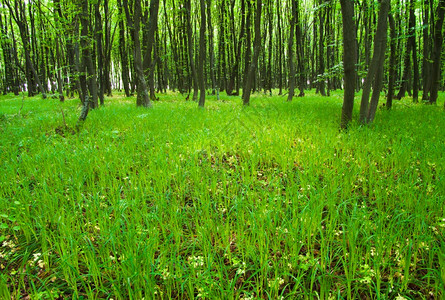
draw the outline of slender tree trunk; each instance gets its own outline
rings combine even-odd
[[[429,100],[430,84],[431,65],[430,58],[431,60],[430,54],[431,56],[430,29],[429,31],[430,25],[429,17],[430,15],[430,5],[429,0],[424,0],[423,11],[423,46],[422,75],[423,83],[422,100]]]
[[[81,30],[81,36],[82,56],[83,66],[86,70],[88,75],[87,79],[88,85],[88,89],[91,96],[90,108],[94,109],[98,107],[98,97],[96,75],[96,69],[92,57],[95,54],[92,50],[91,40],[89,32],[90,28],[89,15],[89,9],[88,0],[81,0],[81,12],[80,16]],[[85,72],[85,69],[81,70]]]
[[[394,94],[395,69],[396,63],[396,35],[395,22],[391,12],[390,14],[390,11],[388,15],[388,19],[390,30],[390,54],[389,73],[388,88],[387,101],[386,105],[388,110],[392,108],[392,102]]]
[[[304,58],[303,60],[305,50],[304,49],[304,43],[302,31],[301,26],[300,13],[300,9],[296,3],[295,24],[295,28],[297,55],[296,53],[298,65],[298,78],[299,92],[298,97],[302,97],[306,94],[304,93],[306,82],[304,60]]]
[[[241,52],[245,31],[245,20],[246,16],[245,7],[245,0],[241,0],[241,19],[240,32],[237,45],[236,44],[234,63],[231,70],[229,81],[227,85],[227,89],[226,90],[228,95],[238,95],[239,91],[236,89],[234,93],[233,90],[235,86],[235,81],[238,80],[239,74],[238,74],[240,62],[241,62]]]
[[[325,62],[324,39],[324,26],[325,20],[326,8],[320,8],[319,11],[319,30],[318,53],[318,76],[322,76],[318,78],[319,82],[318,83],[318,89],[320,93],[322,96],[326,96],[325,83],[324,72],[325,74]],[[324,1],[325,0],[320,0],[320,5],[322,5]]]
[[[374,41],[373,57],[364,84],[360,109],[360,123],[366,123],[371,122],[374,118],[380,95],[382,85],[383,73],[383,66],[386,47],[387,39],[387,34],[388,14],[390,6],[390,0],[381,0],[381,1],[378,19],[378,23]],[[369,97],[371,86],[374,83],[373,95],[371,101],[371,105],[369,105]]]
[[[354,4],[353,0],[340,0],[342,14],[343,30],[343,36],[344,52],[343,56],[344,70],[344,78],[345,88],[341,119],[341,128],[345,130],[352,118],[352,113],[353,109],[357,74],[355,69],[357,60],[357,49],[356,29],[354,19]]]
[[[124,13],[122,7],[122,2],[123,1],[119,0],[117,1],[118,9],[120,15],[118,23],[119,27],[119,49],[121,68],[121,73],[123,86],[125,93],[126,97],[129,97],[131,93],[130,94],[129,83],[129,77],[128,60],[126,48],[125,37],[125,30],[123,18],[124,18],[123,13]]]
[[[257,69],[258,59],[261,49],[261,31],[260,33],[261,25],[262,1],[263,0],[256,0],[256,6],[254,28],[255,32],[254,45],[254,51],[251,63],[250,62],[249,70],[245,83],[243,95],[243,105],[250,105],[250,95],[252,88],[255,75]],[[250,45],[247,46],[250,47]]]
[[[413,87],[412,85],[413,91],[412,95],[413,97],[413,102],[416,103],[418,102],[419,79],[419,73],[417,55],[416,27],[415,6],[415,0],[410,0],[409,25],[410,29],[409,30],[410,35],[409,36],[409,41],[411,45],[413,65]]]
[[[214,42],[213,27],[211,15],[211,8],[212,2],[211,0],[207,0],[207,12],[208,24],[209,48],[210,70],[210,74],[212,85],[212,95],[215,95],[217,86],[216,88],[215,70],[215,66],[214,47]],[[241,1],[244,2],[244,0]]]
[[[96,48],[98,63],[97,61],[98,71],[98,84],[97,82],[98,88],[98,94],[99,100],[101,105],[104,105],[104,62],[103,64],[104,53],[102,39],[103,41],[103,35],[102,20],[100,12],[100,8],[101,0],[97,0],[95,7],[95,28],[96,44]]]
[[[185,4],[187,23],[187,33],[188,49],[188,53],[189,63],[192,75],[193,83],[193,101],[196,101],[198,96],[198,78],[195,66],[194,59],[194,55],[193,38],[192,34],[191,13],[191,0],[185,0]]]
[[[157,30],[158,22],[159,0],[151,0],[150,5],[150,14],[148,23],[147,42],[146,40],[147,48],[144,57],[143,63],[144,73],[148,76],[150,99],[152,101],[156,100],[154,82],[154,71],[156,63],[157,58],[154,52],[155,48],[154,46],[155,42],[155,34]]]
[[[287,101],[292,101],[294,95],[295,83],[295,74],[294,51],[294,35],[295,25],[297,0],[292,0],[292,11],[290,23],[290,31],[288,45],[288,51],[289,79],[289,88]]]
[[[438,95],[438,91],[440,83],[441,61],[441,57],[443,40],[443,36],[442,31],[445,13],[445,0],[440,0],[437,9],[436,16],[437,14],[434,30],[434,39],[433,56],[432,54],[433,59],[433,63],[431,75],[431,91],[429,103],[432,104],[436,104]]]
[[[147,86],[143,70],[141,49],[140,36],[140,23],[142,11],[141,6],[141,0],[134,0],[133,11],[133,15],[130,14],[128,3],[128,0],[123,0],[123,5],[127,19],[127,22],[131,32],[133,41],[133,56],[134,72],[134,76],[136,80],[137,94],[137,106],[141,106],[149,108],[152,106],[147,90]]]
[[[34,95],[33,94],[33,79],[36,83],[44,99],[47,97],[43,86],[41,82],[30,55],[32,50],[29,43],[28,30],[28,25],[26,17],[25,2],[19,1],[14,1],[14,7],[12,7],[9,1],[4,1],[8,7],[11,14],[19,29],[20,34],[23,46],[26,64],[28,69],[31,74],[27,73],[28,85],[28,91],[30,96]]]
[[[206,80],[204,72],[204,68],[206,60],[206,36],[205,38],[206,30],[206,7],[205,0],[200,0],[200,13],[201,17],[200,32],[200,36],[199,59],[198,70],[199,80],[199,86],[200,94],[199,103],[199,107],[204,107],[205,103],[205,84]]]
[[[282,47],[283,42],[282,39],[281,8],[281,3],[280,1],[276,1],[277,5],[276,10],[277,8],[277,19],[278,39],[277,47],[278,57],[278,81],[279,95],[282,95],[282,91],[283,87],[282,85],[283,79],[283,75],[282,56],[283,52]]]

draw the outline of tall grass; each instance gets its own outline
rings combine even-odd
[[[381,108],[373,125],[363,127],[353,124],[348,131],[339,132],[342,95],[337,93],[327,99],[312,94],[287,104],[282,97],[254,96],[251,107],[243,108],[238,98],[222,97],[221,102],[209,96],[205,110],[175,94],[163,95],[151,110],[136,108],[134,99],[117,96],[107,99],[106,106],[91,112],[82,130],[74,135],[71,130],[80,111],[78,99],[60,103],[55,100],[24,99],[7,96],[0,98],[0,298],[7,299],[29,296],[33,299],[81,298],[130,299],[172,298],[233,299],[279,298],[322,299],[439,299],[445,296],[445,160],[445,118],[441,106],[412,105],[409,99],[396,103],[391,113]]]

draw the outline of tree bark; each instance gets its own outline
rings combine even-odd
[[[293,58],[294,52],[294,34],[295,26],[296,12],[297,0],[292,0],[292,11],[289,32],[290,30],[288,45],[288,52],[289,78],[289,82],[288,87],[289,85],[288,96],[287,101],[292,101],[294,95],[295,83],[295,69],[294,56]]]
[[[374,40],[373,56],[369,68],[364,84],[362,95],[360,110],[360,122],[364,124],[373,120],[378,102],[382,83],[381,83],[383,76],[383,65],[386,47],[387,35],[388,14],[390,5],[390,0],[381,0],[377,28]],[[371,107],[369,107],[369,98],[372,82],[375,82],[374,87]]]
[[[391,12],[390,14],[390,11],[388,15],[388,19],[390,30],[390,53],[389,72],[388,89],[387,100],[386,105],[388,110],[392,108],[392,102],[394,94],[395,69],[396,63],[396,35],[395,22]]]
[[[153,45],[155,44],[155,34],[157,30],[158,22],[159,0],[151,0],[150,5],[150,14],[148,23],[147,42],[146,40],[147,48],[144,56],[143,63],[144,73],[148,76],[150,100],[154,101],[156,99],[154,83],[154,71],[156,63],[157,57],[156,57]]]
[[[257,69],[258,59],[261,49],[261,22],[262,4],[262,0],[256,0],[256,6],[254,28],[255,32],[254,45],[254,51],[251,63],[250,64],[249,69],[245,83],[243,94],[243,105],[250,105],[250,95],[255,75]],[[250,45],[247,46],[250,47]]]
[[[356,29],[354,19],[354,4],[353,0],[340,0],[342,14],[343,30],[343,36],[344,52],[343,56],[344,70],[344,82],[345,88],[341,119],[341,123],[340,125],[342,129],[346,129],[352,118],[352,113],[353,109],[357,75],[356,71],[357,53],[357,48]]]
[[[188,49],[188,53],[189,63],[192,75],[193,83],[193,101],[196,101],[198,96],[198,78],[195,66],[194,59],[194,55],[193,38],[192,34],[191,13],[191,0],[185,0],[185,4],[187,23],[187,33]]]
[[[133,7],[133,14],[130,13],[128,4],[128,0],[123,0],[123,6],[125,10],[125,14],[127,18],[127,22],[130,29],[133,41],[133,55],[134,75],[136,80],[137,96],[137,106],[141,106],[149,108],[152,106],[147,90],[147,86],[143,71],[142,58],[140,38],[140,23],[142,11],[141,6],[141,0],[134,0]]]
[[[437,14],[434,30],[434,39],[433,56],[432,54],[433,59],[433,63],[431,75],[431,91],[430,97],[429,104],[437,104],[438,91],[440,83],[441,60],[441,56],[443,40],[442,29],[444,20],[445,12],[445,0],[440,0],[437,9],[436,16]]]
[[[206,9],[205,0],[200,0],[200,13],[201,17],[200,32],[200,36],[199,59],[198,70],[199,80],[199,86],[200,94],[199,103],[199,107],[204,107],[205,103],[205,82],[206,80],[204,72],[204,68],[206,60],[206,36],[205,38],[206,30]]]
[[[129,83],[129,77],[128,60],[126,48],[125,38],[125,34],[124,19],[122,5],[122,0],[118,0],[117,2],[118,8],[120,15],[118,23],[119,27],[119,51],[121,66],[121,73],[123,86],[125,93],[126,97],[129,97],[131,93],[130,94]]]

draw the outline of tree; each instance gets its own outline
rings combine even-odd
[[[357,75],[355,67],[357,59],[357,46],[356,32],[354,18],[354,4],[353,0],[340,0],[342,15],[344,54],[343,52],[344,75],[344,97],[341,118],[341,128],[347,128],[348,124],[352,119],[352,115],[356,83],[356,77]]]
[[[190,69],[192,74],[193,86],[193,101],[197,101],[198,91],[198,77],[195,66],[194,59],[193,34],[192,36],[191,12],[191,0],[185,0],[186,17],[187,25],[187,32],[188,50],[188,54]]]
[[[34,80],[44,99],[47,97],[43,86],[41,82],[33,62],[31,58],[31,48],[29,42],[29,37],[28,22],[26,16],[26,5],[24,1],[14,1],[14,6],[11,5],[10,0],[5,0],[4,2],[8,7],[11,15],[18,27],[22,42],[23,46],[26,64],[27,70],[30,72],[26,72],[27,79],[28,83],[28,92],[29,96],[33,96],[33,90]]]
[[[199,80],[198,78],[199,84],[200,95],[199,104],[200,107],[204,107],[205,103],[205,77],[204,70],[206,54],[206,40],[205,36],[206,32],[206,7],[205,0],[200,0],[200,13],[201,17],[200,32],[200,40],[199,59],[198,70]]]
[[[252,88],[256,70],[257,70],[258,59],[261,49],[261,33],[260,33],[262,6],[262,0],[257,0],[256,3],[255,19],[254,26],[255,33],[254,44],[254,51],[252,59],[249,66],[248,72],[246,75],[243,92],[243,105],[250,105],[250,95]],[[247,47],[251,47],[248,44]]]
[[[438,91],[440,82],[441,58],[443,39],[443,35],[442,31],[445,13],[445,0],[439,0],[436,15],[437,15],[434,30],[434,44],[432,58],[433,56],[433,64],[431,72],[431,84],[430,97],[429,104],[436,104],[438,95]]]
[[[123,0],[123,5],[125,12],[129,29],[130,30],[133,42],[133,53],[134,75],[136,79],[137,95],[137,106],[141,106],[149,108],[152,106],[147,90],[147,86],[143,71],[142,58],[140,38],[140,24],[142,11],[141,6],[141,0],[133,0],[133,11],[131,12],[128,4],[128,0]]]
[[[381,0],[377,28],[375,35],[374,42],[373,57],[365,80],[363,89],[360,110],[360,122],[365,123],[372,122],[374,118],[378,103],[383,82],[383,67],[385,56],[387,37],[387,21],[390,4],[390,0]],[[373,85],[373,94],[371,100],[371,104],[369,104],[369,98],[371,87]]]
[[[293,48],[294,41],[294,37],[295,23],[297,8],[297,0],[291,0],[292,4],[292,10],[290,24],[290,31],[288,43],[288,57],[289,63],[288,61],[289,69],[289,82],[288,87],[289,85],[288,96],[287,101],[292,101],[294,95],[295,83],[295,65],[293,56],[294,52],[294,46]]]

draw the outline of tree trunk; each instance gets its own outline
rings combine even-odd
[[[133,41],[133,54],[134,76],[136,80],[137,96],[137,106],[141,106],[149,108],[152,106],[147,90],[147,86],[144,75],[142,63],[142,59],[140,37],[140,23],[142,11],[141,6],[141,0],[134,0],[133,15],[131,15],[129,11],[128,0],[123,0],[123,5],[127,19],[127,22],[131,32]]]
[[[87,77],[88,89],[91,96],[90,104],[90,108],[94,109],[98,107],[98,97],[97,90],[96,73],[96,69],[92,59],[92,55],[94,55],[92,50],[91,39],[89,33],[90,24],[89,21],[89,9],[88,0],[80,0],[81,8],[80,18],[81,28],[81,36],[82,58],[82,62],[83,67],[82,72],[87,71]]]
[[[217,86],[216,88],[215,69],[214,48],[214,43],[213,26],[211,16],[211,8],[212,2],[211,0],[207,0],[207,10],[208,26],[209,44],[209,48],[210,70],[210,74],[212,85],[212,95],[215,95],[216,91]],[[244,0],[241,1],[244,2]]]
[[[101,0],[97,0],[95,7],[95,28],[96,44],[96,48],[98,63],[97,61],[98,71],[98,84],[97,82],[98,88],[98,94],[99,100],[101,105],[104,105],[104,65],[103,61],[104,56],[103,43],[102,44],[103,35],[102,20],[100,12],[100,6]]]
[[[375,34],[373,54],[372,60],[364,84],[360,109],[360,122],[364,124],[372,121],[374,118],[380,95],[382,85],[383,73],[383,66],[387,40],[387,34],[388,14],[390,6],[390,0],[381,0],[377,29]],[[369,107],[369,97],[371,86],[374,83],[373,95],[371,100],[371,104]]]
[[[119,0],[117,1],[118,9],[120,15],[118,23],[119,27],[119,51],[121,66],[121,73],[123,86],[125,93],[126,97],[130,97],[129,81],[129,77],[128,60],[126,48],[125,37],[125,30],[123,17],[122,2],[123,1]]]
[[[31,49],[29,43],[29,37],[27,19],[26,20],[25,2],[19,1],[14,1],[14,7],[12,7],[9,1],[4,1],[8,7],[11,15],[14,20],[18,26],[23,46],[25,57],[26,65],[29,72],[27,72],[28,89],[28,93],[31,97],[33,94],[33,80],[36,83],[41,93],[43,98],[46,99],[46,93],[41,82],[30,56]]]
[[[204,72],[204,68],[206,60],[206,40],[205,36],[206,32],[206,9],[205,0],[200,0],[200,13],[201,17],[200,32],[200,36],[199,59],[198,67],[199,83],[200,96],[199,101],[199,107],[204,107],[205,103],[205,82],[206,80]]]
[[[431,92],[430,97],[429,104],[436,104],[438,95],[438,91],[440,83],[441,60],[441,56],[443,40],[442,29],[444,20],[445,12],[445,0],[440,0],[437,9],[436,16],[437,14],[436,21],[434,31],[434,39],[433,56],[432,54],[433,59],[433,63],[431,75]]]
[[[243,94],[243,105],[250,105],[250,95],[253,84],[255,78],[255,74],[257,69],[258,59],[261,49],[261,31],[260,33],[261,24],[262,0],[257,0],[256,3],[255,21],[254,28],[255,32],[254,45],[254,51],[251,63],[250,64],[249,69],[245,83]],[[250,47],[250,45],[247,46]]]
[[[238,80],[239,75],[238,73],[239,67],[241,60],[241,50],[245,32],[245,20],[246,16],[245,7],[245,0],[241,0],[241,19],[240,32],[237,45],[235,49],[235,56],[234,63],[231,70],[229,81],[227,85],[227,89],[226,90],[228,95],[238,95],[239,91],[236,89],[234,93],[233,90],[235,86],[235,80]]]
[[[357,60],[357,48],[356,31],[354,19],[354,4],[353,0],[340,0],[342,14],[343,30],[343,36],[344,52],[343,56],[344,68],[344,80],[345,88],[341,119],[341,128],[345,130],[352,118],[352,113],[353,109],[357,74],[355,69]]]
[[[388,88],[387,101],[386,105],[388,110],[392,108],[392,102],[394,94],[395,69],[396,63],[396,35],[395,22],[391,12],[388,15],[388,19],[390,30],[390,52],[389,73]]]
[[[191,0],[185,0],[185,7],[187,15],[186,14],[187,22],[187,33],[188,49],[188,53],[189,63],[192,75],[193,83],[193,101],[196,101],[198,96],[198,78],[195,66],[194,59],[194,55],[193,38],[192,34],[191,13]]]
[[[283,42],[282,41],[282,34],[281,7],[281,3],[280,1],[276,1],[277,5],[277,19],[278,41],[277,45],[278,59],[278,85],[279,91],[278,95],[282,95],[282,91],[283,87],[282,85],[283,79],[283,75],[282,56],[283,52],[282,47]]]
[[[157,30],[158,22],[159,0],[151,0],[150,5],[150,14],[148,24],[147,41],[146,39],[147,48],[144,57],[143,63],[144,73],[148,76],[149,88],[150,100],[156,100],[154,82],[154,71],[156,63],[157,57],[156,57],[153,45],[155,44],[155,34]]]
[[[430,84],[431,65],[430,58],[431,60],[430,54],[431,56],[430,29],[429,31],[430,25],[429,17],[430,15],[430,5],[429,0],[425,0],[423,6],[423,46],[422,75],[423,83],[422,100],[429,100]]]
[[[288,45],[288,50],[289,78],[289,88],[287,101],[292,101],[294,95],[295,83],[295,69],[294,56],[293,58],[294,52],[294,46],[293,48],[294,40],[294,36],[295,24],[297,0],[292,0],[292,11],[289,30],[290,30]]]
[[[413,102],[416,103],[418,102],[419,79],[419,73],[417,55],[416,27],[415,6],[415,0],[410,1],[409,24],[409,41],[411,45],[413,65],[413,87],[412,85],[413,91],[412,95],[413,97]]]

